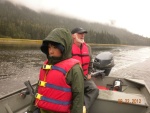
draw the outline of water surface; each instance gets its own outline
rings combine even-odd
[[[35,83],[38,79],[39,71],[42,65],[44,60],[46,60],[46,56],[40,51],[40,47],[36,46],[37,47],[31,46],[22,46],[11,45],[7,46],[0,46],[0,91],[0,96],[2,96],[18,89],[24,87],[24,81],[29,80],[32,82],[30,83]],[[115,65],[112,70],[110,74],[110,76],[122,77],[131,78],[144,79],[150,88],[150,82],[149,84],[150,77],[149,72],[150,74],[150,64],[149,66],[150,60],[150,47],[138,47],[130,46],[126,47],[122,46],[120,47],[114,46],[116,47],[110,46],[106,47],[99,46],[95,46],[97,47],[92,47],[93,57],[93,58],[98,54],[102,52],[107,51],[112,52],[114,57]]]

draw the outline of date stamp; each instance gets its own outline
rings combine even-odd
[[[123,103],[127,103],[138,104],[142,103],[142,100],[140,99],[120,99],[122,98],[118,99],[118,103],[121,103],[119,104]]]

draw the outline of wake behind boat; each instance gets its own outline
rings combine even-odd
[[[114,65],[113,55],[109,52],[105,52],[101,53],[95,57],[93,65],[94,69],[92,74],[92,78],[95,83],[99,89],[99,95],[97,99],[93,105],[90,111],[90,113],[150,113],[150,91],[144,81],[142,80],[133,79],[121,78],[112,77],[108,76],[111,70]],[[16,91],[13,92],[0,98],[0,113],[25,113],[29,105],[34,92],[29,82],[28,80],[25,84],[28,88],[25,87]],[[36,83],[32,85],[34,89]]]

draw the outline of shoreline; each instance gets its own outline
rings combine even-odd
[[[42,40],[38,40],[26,39],[20,39],[6,38],[0,38],[0,44],[8,44],[8,45],[12,44],[21,45],[21,44],[26,45],[32,45],[30,44],[37,45],[41,45],[42,44]],[[123,47],[127,46],[127,47],[131,46],[131,47],[136,45],[129,45],[115,44],[101,44],[91,43],[87,43],[91,46],[116,46],[114,47],[119,46],[123,46],[121,47],[125,46]]]
[[[0,38],[0,44],[9,44],[7,45],[12,44],[19,44],[17,45],[21,44],[25,45],[24,44],[26,45],[35,44],[37,45],[42,44],[42,40],[38,40],[24,39],[19,39],[5,38]]]

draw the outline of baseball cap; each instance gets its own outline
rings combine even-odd
[[[82,33],[87,33],[87,31],[82,28],[78,27],[79,28],[74,28],[71,32],[72,34],[77,33],[81,34]]]

